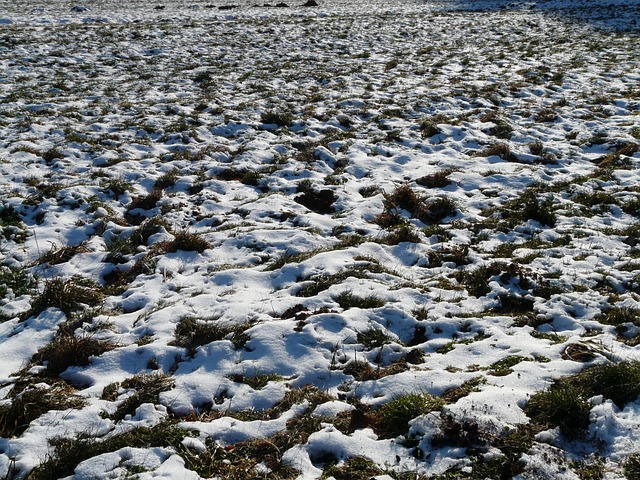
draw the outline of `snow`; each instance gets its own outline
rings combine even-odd
[[[227,447],[285,433],[293,419],[308,415],[322,426],[280,455],[304,479],[321,478],[326,457],[339,464],[359,455],[392,472],[439,475],[451,468],[473,468],[463,446],[430,444],[444,426],[438,412],[412,418],[405,438],[381,438],[369,424],[346,432],[337,427],[361,408],[372,411],[408,393],[442,395],[480,376],[487,381],[443,409],[448,416],[498,433],[530,422],[524,409],[531,396],[597,362],[640,360],[637,320],[618,327],[600,322],[606,307],[640,307],[637,240],[640,153],[621,149],[640,142],[638,0],[475,0],[320,1],[320,7],[276,9],[241,0],[231,13],[212,5],[172,0],[153,6],[139,0],[80,3],[0,0],[0,214],[0,265],[26,271],[37,280],[36,288],[20,292],[0,275],[0,408],[11,405],[24,384],[49,388],[55,381],[66,381],[86,406],[41,413],[14,436],[0,437],[0,478],[22,478],[52,455],[54,439],[87,436],[98,440],[175,419],[186,450],[203,453],[210,441]],[[518,478],[578,478],[568,465],[594,444],[606,465],[605,479],[620,478],[624,462],[640,445],[640,399],[619,409],[610,399],[594,397],[586,440],[568,443],[555,428],[540,432],[521,460],[525,470]],[[81,461],[68,478],[124,478],[135,469],[137,478],[200,478],[174,447],[125,448]],[[429,226],[406,208],[397,209],[417,241],[389,241],[395,231],[375,223],[396,188],[405,184],[432,200],[446,198],[455,201],[454,213]],[[106,288],[99,309],[77,307],[73,320],[53,305],[36,315],[26,314],[51,279],[90,278]],[[34,355],[64,334],[108,342],[113,346],[51,379]],[[538,184],[563,186],[537,195],[552,200],[556,223],[507,218],[523,191]],[[117,421],[111,417],[136,391],[121,385],[138,374],[166,374],[174,383]],[[188,317],[221,328],[220,336],[188,348],[177,341],[177,327]],[[265,419],[249,416],[277,407],[295,390],[311,385],[330,397],[315,405],[303,399]],[[519,267],[518,273],[502,271],[486,279],[486,293],[473,294],[464,275],[497,262]],[[197,235],[209,243],[202,251],[164,251],[182,233]],[[130,208],[174,172],[178,177],[149,208]],[[47,251],[80,244],[87,248],[58,263],[38,261]],[[511,295],[520,295],[532,305],[525,320],[502,304]],[[322,211],[322,196],[303,206],[299,195],[307,189],[333,195],[329,213]],[[344,292],[383,302],[371,308],[340,304]],[[514,356],[525,358],[503,376],[489,373],[495,363]],[[344,370],[356,361],[371,365],[373,378],[359,379]],[[566,358],[570,346],[588,347],[595,358],[586,362]],[[558,288],[544,294],[519,282],[522,276]],[[446,185],[429,187],[424,179],[450,168]],[[610,194],[617,203],[589,205],[581,196]],[[383,344],[370,348],[363,339],[371,330],[384,333]],[[515,156],[499,156],[484,149],[503,142]],[[285,125],[262,121],[268,113],[291,115]],[[163,223],[143,237],[148,218]],[[416,349],[423,356],[394,371]],[[504,124],[514,130],[504,137],[492,130]],[[250,381],[270,376],[265,385],[251,386]],[[439,131],[428,136],[425,121]],[[453,253],[469,248],[462,261]],[[126,190],[116,196],[114,182]],[[414,447],[429,455],[418,459]],[[598,167],[612,160],[609,172]]]

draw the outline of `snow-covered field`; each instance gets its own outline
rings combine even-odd
[[[253,2],[138,1],[52,2],[0,0],[0,478],[362,479],[485,478],[640,479],[640,245],[640,1],[321,1],[318,7],[257,5]]]

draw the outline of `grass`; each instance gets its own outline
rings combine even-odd
[[[163,373],[144,373],[138,374],[122,382],[121,387],[125,389],[131,389],[135,391],[121,403],[110,417],[115,421],[119,421],[123,419],[128,415],[132,415],[139,406],[145,403],[149,403],[158,404],[159,393],[172,389],[174,384],[174,380]]]
[[[71,408],[80,408],[85,405],[85,401],[74,394],[74,390],[64,382],[55,382],[47,386],[37,386],[29,387],[13,397],[9,404],[3,403],[0,407],[0,437],[9,438],[21,435],[28,427],[30,422],[51,410],[65,410]]]
[[[201,236],[184,230],[174,234],[174,238],[173,240],[156,244],[156,250],[165,253],[174,253],[178,251],[194,251],[202,254],[204,251],[212,248],[212,245],[205,239]]]
[[[407,432],[409,427],[408,422],[419,416],[430,412],[439,410],[443,407],[445,402],[440,398],[427,393],[409,393],[398,397],[382,405],[377,411],[372,414],[372,425],[377,434],[382,438],[394,438]]]
[[[640,452],[637,452],[630,455],[624,463],[623,467],[623,471],[625,476],[628,480],[640,480]]]
[[[32,358],[32,363],[43,363],[47,365],[45,371],[48,376],[56,377],[72,366],[85,366],[89,364],[92,357],[97,356],[116,347],[116,345],[108,341],[100,340],[88,335],[78,337],[71,335],[58,335],[51,343],[36,353]]]
[[[423,186],[427,188],[442,188],[447,186],[453,182],[449,178],[450,174],[458,170],[452,169],[443,169],[438,171],[431,174],[420,177],[416,179],[416,184]]]
[[[68,279],[56,278],[45,281],[43,291],[33,299],[30,309],[22,316],[23,321],[30,317],[38,315],[48,308],[57,308],[68,316],[76,312],[82,311],[88,306],[93,307],[99,305],[102,301],[104,297],[101,286],[92,280],[80,277],[72,277]]]
[[[505,376],[513,372],[512,367],[524,361],[529,361],[530,359],[526,357],[514,355],[505,358],[490,365],[488,374],[495,376]]]
[[[41,265],[46,263],[50,265],[56,265],[67,262],[73,258],[77,254],[90,252],[90,249],[86,246],[86,242],[82,242],[73,246],[60,246],[54,245],[37,260],[36,264]]]
[[[255,390],[260,390],[267,386],[268,382],[277,382],[285,380],[283,376],[275,373],[267,374],[262,374],[258,373],[250,376],[242,374],[231,375],[230,377],[233,381],[241,383],[248,385]]]
[[[579,438],[584,435],[589,424],[589,413],[591,406],[587,400],[593,396],[600,395],[613,401],[619,408],[623,408],[628,403],[636,400],[640,394],[640,361],[627,361],[616,363],[609,363],[590,367],[575,375],[558,380],[545,391],[539,392],[532,396],[524,410],[534,423],[546,428],[557,426],[565,437],[572,439]]]
[[[37,285],[37,279],[25,269],[13,268],[6,266],[0,266],[0,299],[6,298],[10,294],[15,297],[19,297],[23,295],[33,293]]]
[[[280,127],[288,127],[292,125],[294,118],[291,112],[285,111],[272,111],[267,111],[261,114],[260,122],[264,124],[274,124]]]
[[[387,471],[383,470],[378,467],[370,460],[365,457],[357,456],[348,459],[339,466],[335,465],[330,465],[325,468],[321,477],[322,480],[332,478],[336,480],[369,480],[377,476],[387,473]]]
[[[354,294],[350,291],[343,291],[333,299],[339,304],[339,306],[345,310],[352,308],[368,309],[381,307],[385,305],[386,301],[379,297],[373,294],[362,297]]]
[[[384,345],[392,342],[392,338],[385,332],[380,328],[374,327],[370,327],[363,331],[357,333],[357,341],[363,345],[367,350],[371,350],[375,348],[380,348]]]
[[[546,391],[537,393],[531,397],[524,410],[534,423],[544,428],[557,427],[564,436],[570,439],[575,439],[583,436],[589,424],[589,414],[591,407],[584,391],[568,382],[557,382]]]
[[[197,347],[208,344],[212,342],[222,340],[233,331],[230,328],[217,323],[217,319],[213,318],[209,319],[204,319],[193,317],[187,317],[180,320],[176,326],[174,334],[174,339],[171,344],[187,349],[187,353],[191,358],[195,355]]]
[[[179,451],[183,449],[181,442],[188,432],[176,428],[172,423],[167,421],[152,427],[138,427],[103,439],[89,438],[82,436],[75,438],[56,438],[51,441],[53,451],[43,463],[33,469],[27,477],[31,480],[55,480],[72,475],[76,466],[83,461],[108,452],[113,452],[125,447],[138,448],[163,447],[172,447]]]
[[[456,215],[457,204],[448,197],[441,197],[427,198],[416,192],[409,184],[405,183],[398,187],[390,194],[385,195],[384,207],[383,211],[373,221],[384,228],[395,227],[404,223],[402,218],[401,211],[404,210],[408,212],[412,218],[415,218],[428,225],[437,224],[447,217]]]

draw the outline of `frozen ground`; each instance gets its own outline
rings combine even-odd
[[[0,13],[0,478],[353,478],[638,478],[640,467],[639,427],[640,245],[640,75],[637,1],[419,2],[321,2],[320,7],[278,7],[242,2],[1,2]],[[586,387],[579,380],[606,366],[629,366],[613,389]],[[569,409],[545,420],[532,405],[552,392],[564,391]]]

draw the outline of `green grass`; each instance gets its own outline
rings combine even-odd
[[[430,412],[439,410],[444,406],[445,402],[440,398],[427,393],[409,393],[398,397],[391,401],[382,405],[373,415],[372,423],[376,432],[382,438],[394,438],[400,435],[405,434],[408,430],[408,422],[419,416]]]
[[[187,317],[180,320],[176,326],[174,334],[174,339],[171,344],[187,349],[187,353],[191,358],[195,355],[197,347],[208,344],[212,342],[222,340],[233,331],[233,329],[218,322],[216,318],[207,319],[203,319],[195,317]]]
[[[362,297],[354,294],[350,291],[343,291],[333,299],[338,303],[340,307],[346,310],[352,308],[368,309],[381,307],[385,305],[386,301],[379,297],[373,294]]]

